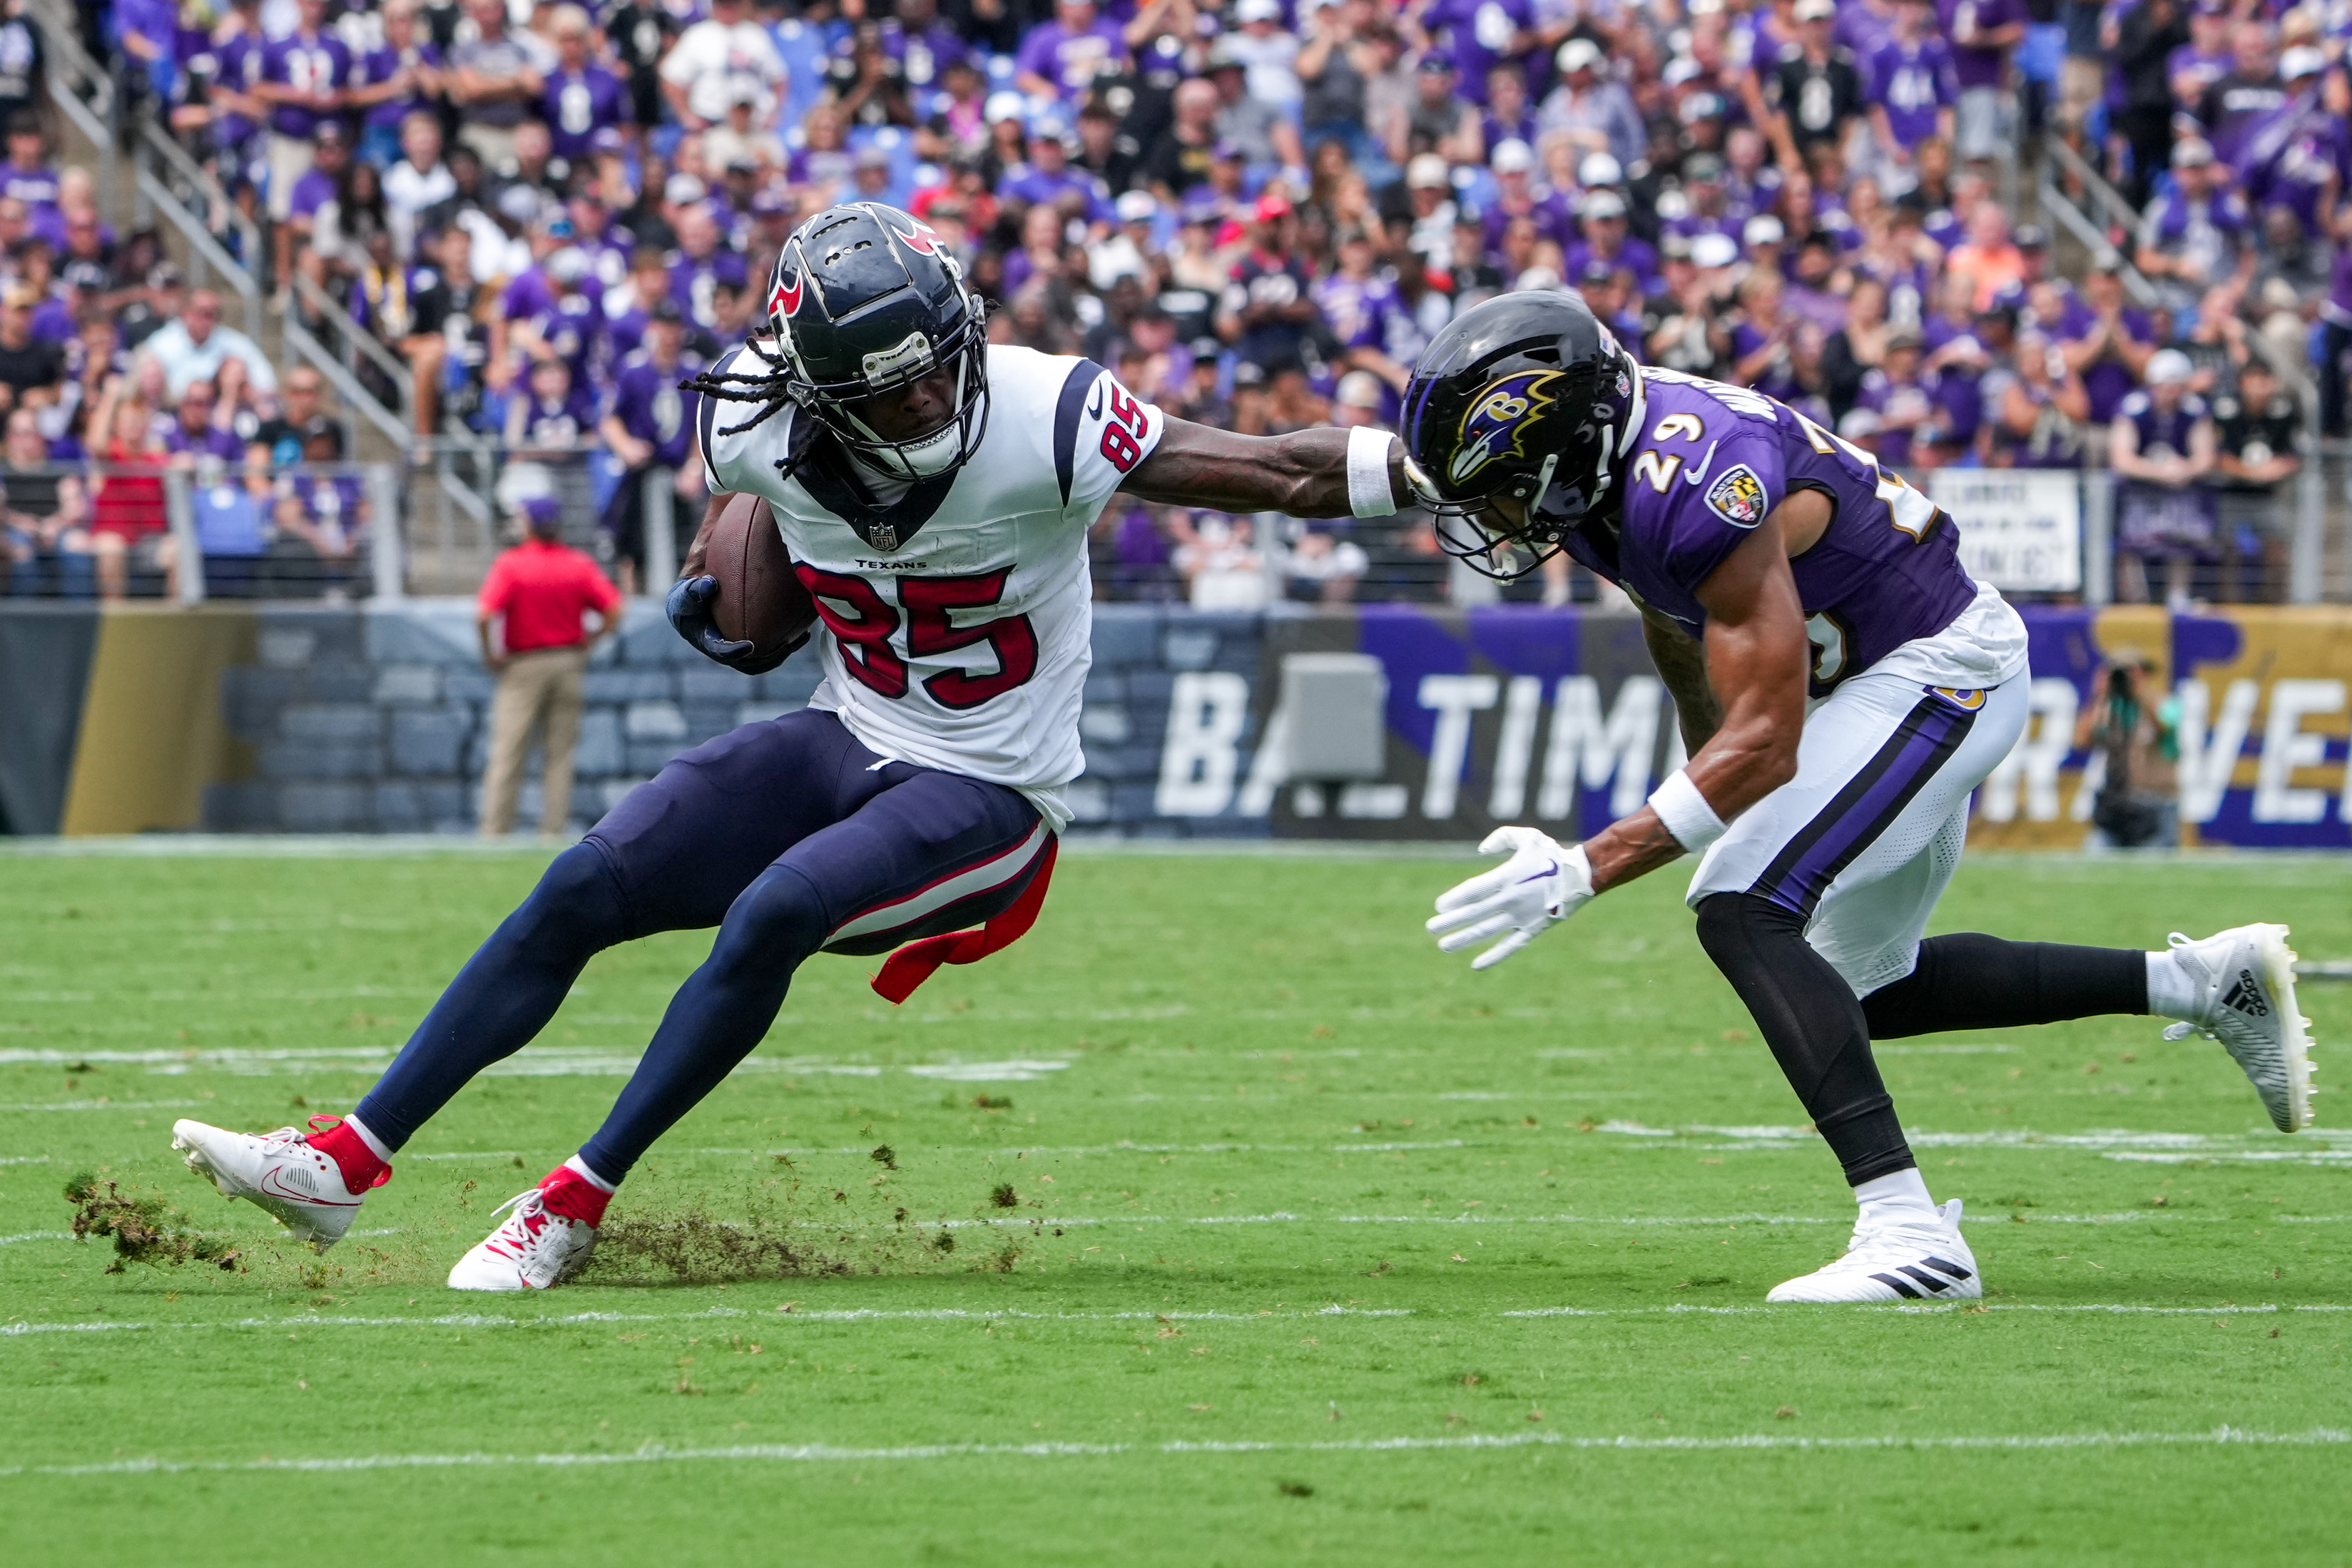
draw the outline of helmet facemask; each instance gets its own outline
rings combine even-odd
[[[781,314],[772,315],[770,325],[784,359],[794,373],[793,399],[811,413],[853,457],[871,469],[894,479],[917,482],[948,474],[970,460],[984,439],[990,406],[982,305],[977,299],[967,294],[965,320],[942,341],[933,343],[917,331],[888,350],[865,355],[864,374],[856,379],[818,384],[806,375],[793,345],[789,323]],[[888,437],[856,410],[868,400],[884,397],[933,374],[943,365],[952,365],[955,381],[952,412],[937,426],[905,437]]]
[[[1647,400],[1639,364],[1620,351],[1620,363],[1632,386],[1622,426],[1598,441],[1593,470],[1580,477],[1560,474],[1559,453],[1548,454],[1535,468],[1507,472],[1494,486],[1476,495],[1448,497],[1410,455],[1404,464],[1418,505],[1432,514],[1435,540],[1445,552],[1491,579],[1507,583],[1525,576],[1564,550],[1568,537],[1590,518],[1597,518],[1613,530],[1622,512],[1623,491],[1617,473],[1642,427]]]

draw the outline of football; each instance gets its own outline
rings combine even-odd
[[[817,614],[814,601],[794,574],[793,562],[765,500],[740,493],[728,501],[713,529],[706,552],[705,571],[718,581],[719,590],[712,606],[713,621],[722,637],[752,642],[754,650],[744,662],[754,670],[773,667],[813,628]]]

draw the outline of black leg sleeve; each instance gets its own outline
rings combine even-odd
[[[1870,1033],[1862,1005],[1842,976],[1803,940],[1803,918],[1761,897],[1719,892],[1699,904],[1696,928],[1703,945],[1748,1007],[1815,1127],[1837,1155],[1850,1184],[1857,1185],[1916,1164],[1870,1051]]]
[[[1925,940],[1913,973],[1871,994],[1862,1004],[1871,1038],[1888,1039],[1952,1030],[2031,1026],[2094,1016],[2147,1013],[2146,957],[2142,952],[2008,941],[1976,933],[1956,933]]]

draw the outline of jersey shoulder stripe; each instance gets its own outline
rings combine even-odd
[[[1087,393],[1106,372],[1104,367],[1090,359],[1081,358],[1072,364],[1060,390],[1055,420],[1054,447],[1056,476],[1062,501],[1066,507],[1070,498],[1074,477],[1076,440],[1081,413]]]

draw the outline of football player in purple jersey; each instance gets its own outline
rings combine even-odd
[[[1482,847],[1508,861],[1443,894],[1429,927],[1448,952],[1493,938],[1473,967],[1496,964],[1597,895],[1691,853],[1700,857],[1688,893],[1703,946],[1739,994],[1856,1194],[1861,1214],[1844,1257],[1772,1290],[1771,1301],[1874,1301],[1980,1296],[1976,1261],[1959,1231],[1960,1204],[1932,1202],[1871,1055],[1872,1039],[2119,1014],[2158,1014],[2221,1041],[2250,1078],[2281,1131],[2306,1123],[2309,1068],[2284,925],[2248,925],[2155,952],[1922,933],[1965,845],[1969,795],[2016,744],[2027,721],[2027,644],[2017,613],[1961,567],[1951,519],[1876,458],[1759,392],[1638,364],[1575,295],[1539,291],[1506,294],[1463,313],[1433,340],[1404,397],[1407,475],[1452,552],[1495,575],[1517,575],[1562,551],[1623,588],[1640,607],[1650,653],[1675,702],[1688,758],[1640,808],[1572,847],[1524,826],[1501,827]]]

